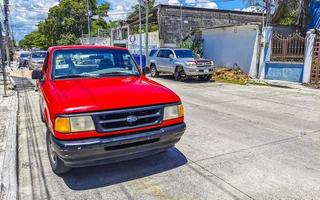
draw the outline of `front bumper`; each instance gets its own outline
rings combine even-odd
[[[80,167],[100,165],[134,159],[158,153],[174,146],[180,139],[186,128],[185,122],[181,124],[165,127],[158,129],[140,133],[109,137],[107,138],[97,138],[72,141],[62,141],[57,139],[51,135],[51,137],[55,151],[64,164],[70,167]]]
[[[191,76],[207,75],[213,74],[215,67],[213,66],[211,67],[202,67],[190,68],[186,68],[184,69],[186,74],[186,75]]]

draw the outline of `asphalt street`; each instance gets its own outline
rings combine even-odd
[[[287,89],[259,86],[242,86],[229,84],[209,83],[203,83],[195,81],[177,82],[167,77],[162,77],[155,80],[167,86],[180,95],[184,103],[186,114],[187,131],[176,147],[163,153],[145,158],[97,167],[74,169],[68,175],[58,176],[51,171],[46,151],[45,138],[46,128],[40,120],[38,100],[38,94],[25,81],[26,87],[20,84],[18,92],[19,99],[18,132],[18,193],[20,199],[127,199],[131,200],[136,199],[241,199],[320,199],[320,91]]]

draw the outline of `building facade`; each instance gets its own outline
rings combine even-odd
[[[178,44],[191,33],[194,29],[205,29],[218,27],[225,26],[242,25],[251,24],[262,25],[263,21],[262,13],[254,13],[238,11],[222,10],[216,9],[212,9],[189,7],[184,7],[168,5],[158,5],[155,9],[157,10],[158,16],[159,36],[160,42],[162,46],[173,46]]]

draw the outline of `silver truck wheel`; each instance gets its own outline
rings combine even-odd
[[[174,74],[174,77],[176,81],[184,81],[188,79],[188,77],[185,73],[184,69],[181,67],[177,67]]]

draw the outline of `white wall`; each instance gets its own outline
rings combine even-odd
[[[269,27],[264,27],[262,31],[261,42],[263,44],[263,48],[261,49],[260,56],[259,77],[261,79],[265,79],[266,73],[266,62],[268,62],[271,60],[272,46],[273,27],[267,26]]]
[[[303,83],[310,83],[311,79],[311,71],[313,62],[314,44],[316,36],[314,30],[310,30],[307,32],[306,39],[305,51],[304,68]]]
[[[90,43],[96,45],[107,46],[111,46],[111,39],[109,38],[105,38],[91,37],[90,39]],[[87,38],[80,38],[80,43],[83,45],[88,45],[89,43],[89,39]]]
[[[132,54],[139,54],[139,44],[140,39],[139,34],[134,34],[136,35],[130,35],[128,39],[128,48]],[[157,31],[153,32],[148,33],[148,45],[149,51],[152,49],[159,48],[160,46],[159,36],[159,32]],[[142,35],[142,46],[143,54],[145,54],[146,48],[145,42],[146,40],[146,35],[144,32]]]
[[[259,41],[259,27],[255,25],[246,25],[242,26],[238,26],[219,28],[204,30],[203,32],[204,46],[203,44],[204,56],[206,58],[213,59],[217,66],[232,67],[236,64],[246,73],[253,77],[257,77],[257,69]]]

